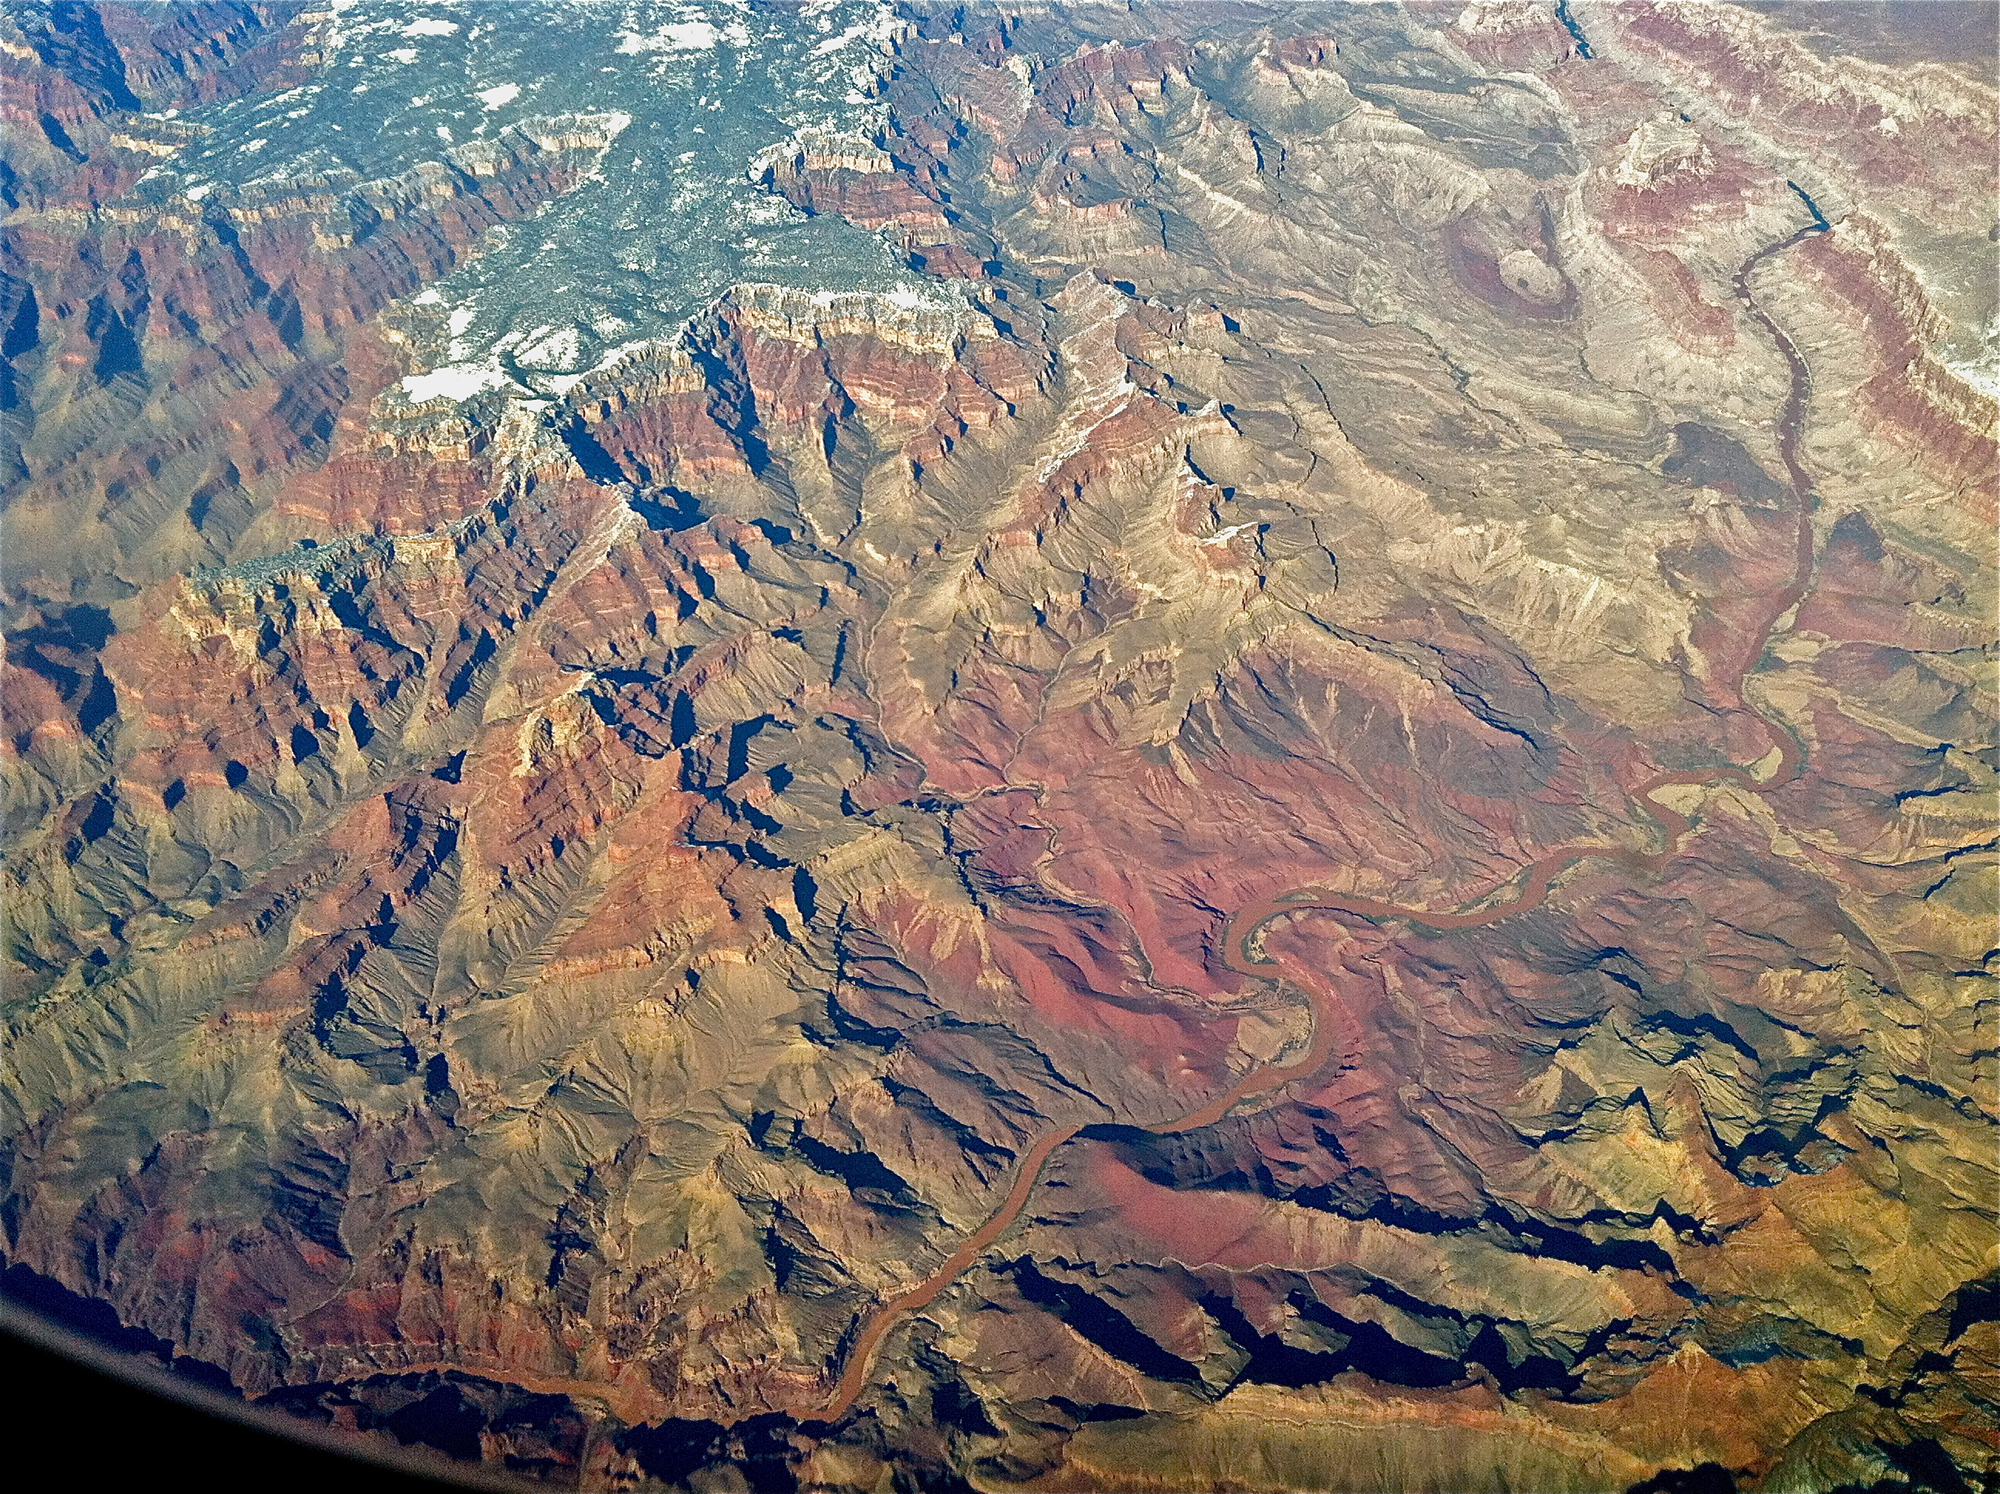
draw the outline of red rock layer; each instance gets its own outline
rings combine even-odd
[[[1833,118],[1700,17],[1633,9],[1565,122],[1497,79],[1528,119],[1502,159],[1348,56],[1416,42],[1376,9],[1343,34],[1179,38],[1144,14],[1040,16],[926,20],[904,46],[882,150],[810,141],[770,179],[800,203],[894,229],[941,279],[983,271],[972,300],[735,289],[671,344],[632,349],[543,410],[405,405],[375,309],[575,177],[571,151],[515,139],[475,192],[410,180],[228,207],[271,298],[220,268],[215,222],[188,220],[182,264],[152,221],[105,227],[106,264],[59,267],[36,301],[70,313],[34,386],[36,420],[94,377],[114,323],[207,426],[48,421],[52,532],[93,473],[126,483],[108,510],[141,532],[141,473],[274,453],[234,532],[310,538],[243,564],[150,580],[116,617],[36,599],[6,752],[27,829],[9,852],[12,1063],[35,1108],[10,1137],[9,1255],[260,1390],[354,1419],[420,1394],[550,1396],[531,1414],[455,1401],[492,1451],[570,1481],[620,1487],[763,1456],[815,1487],[1144,1479],[1194,1488],[1242,1422],[1358,1469],[1384,1420],[1447,1460],[1404,1487],[1471,1486],[1551,1444],[1605,1488],[1715,1456],[1780,1488],[1860,1484],[1876,1448],[1932,1444],[1971,1467],[1965,1326],[1991,1240],[1975,920],[1986,700],[1969,668],[1982,571],[1888,496],[1813,529],[1809,380],[1865,374],[1870,430],[1931,444],[1950,475],[1979,476],[1978,409],[1908,364],[1936,339],[1917,279],[1853,217],[1824,239],[1787,240],[1800,210],[1753,143],[1629,192],[1616,173],[1689,49],[1722,47],[1721,89],[1772,86],[1787,131]],[[1458,42],[1516,66],[1573,67],[1545,12],[1457,12]],[[1799,301],[1869,331],[1862,368],[1794,367]],[[1740,367],[1601,375],[1604,325]],[[1597,251],[1628,258],[1656,305],[1606,305]],[[184,348],[151,320],[170,294],[219,331]],[[1574,216],[1520,162],[1582,181]],[[78,525],[74,573],[94,576],[104,548]]]

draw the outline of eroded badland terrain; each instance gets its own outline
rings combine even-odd
[[[552,379],[520,364],[455,385],[441,283],[618,166],[623,114],[528,113],[385,178],[336,171],[158,190],[215,106],[310,85],[340,15],[283,4],[59,4],[0,20],[4,129],[6,1013],[0,1243],[16,1297],[94,1321],[260,1403],[569,1488],[1604,1491],[1712,1463],[1748,1490],[1993,1489],[1996,1472],[1994,948],[1995,94],[1978,6],[1843,35],[1836,7],[1545,3],[910,7],[883,26],[874,135],[804,134],[754,165],[772,206],[889,243],[920,288],[832,293],[745,281],[686,323]]]

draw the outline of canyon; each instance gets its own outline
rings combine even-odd
[[[53,3],[0,18],[5,947],[0,1289],[257,1411],[534,1487],[727,1490],[1977,1490],[2000,1468],[1995,1049],[1996,87],[1951,7],[1848,34],[1834,7],[1541,3],[896,6],[863,25],[786,10],[787,55],[868,46],[867,129],[802,125],[739,167],[779,233],[843,255],[659,299],[701,308],[656,336],[480,322],[496,264],[578,282],[617,256],[616,193],[660,130],[555,76],[484,85],[414,158],[270,170],[223,150],[259,99],[290,103],[388,48],[477,51],[479,7]],[[720,8],[628,15],[617,52],[669,71],[740,49]]]

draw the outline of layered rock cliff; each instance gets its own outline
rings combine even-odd
[[[1994,1465],[1993,398],[1964,377],[1962,276],[1991,261],[1993,89],[1958,68],[1824,61],[1781,23],[1734,7],[914,10],[881,68],[887,123],[867,141],[805,135],[752,168],[800,209],[888,235],[930,283],[914,295],[736,286],[683,329],[553,382],[502,369],[464,394],[423,288],[596,167],[619,122],[576,116],[498,132],[391,181],[308,180],[134,197],[181,127],[152,113],[310,69],[314,16],[267,6],[22,9],[5,52],[48,142],[9,130],[8,858],[5,1260],[43,1291],[96,1301],[263,1404],[571,1487],[1619,1489],[1686,1470],[1764,1490],[1984,1487]]]

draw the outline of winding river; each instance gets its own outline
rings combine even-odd
[[[1732,693],[1760,721],[1778,760],[1762,777],[1736,766],[1658,774],[1633,787],[1629,796],[1658,827],[1665,846],[1651,854],[1597,844],[1566,844],[1548,850],[1498,886],[1460,906],[1474,911],[1442,911],[1409,907],[1311,885],[1290,889],[1236,912],[1221,936],[1224,962],[1240,975],[1263,980],[1277,980],[1278,962],[1260,957],[1252,946],[1271,921],[1299,912],[1331,913],[1371,923],[1397,919],[1439,932],[1483,927],[1540,907],[1563,870],[1591,858],[1619,861],[1639,872],[1657,870],[1678,857],[1693,821],[1656,797],[1667,788],[1733,786],[1765,795],[1795,780],[1804,766],[1801,746],[1789,731],[1750,704],[1742,692],[1744,678],[1761,658],[1779,622],[1804,599],[1814,566],[1813,491],[1797,450],[1810,383],[1808,366],[1792,340],[1755,301],[1749,282],[1758,265],[1830,227],[1814,208],[1814,222],[1748,258],[1735,277],[1735,291],[1749,315],[1775,342],[1790,371],[1789,389],[1777,427],[1779,450],[1795,500],[1795,565],[1788,584],[1768,596],[1766,612]],[[884,1302],[854,1338],[832,1398],[813,1419],[832,1422],[848,1413],[866,1386],[873,1357],[884,1337],[902,1317],[931,1303],[1018,1219],[1050,1157],[1083,1129],[1072,1124],[1043,1134],[1021,1158],[1011,1189],[989,1218],[920,1284]],[[1287,1065],[1251,1070],[1226,1091],[1180,1118],[1144,1128],[1158,1134],[1172,1134],[1216,1123],[1238,1105],[1323,1070],[1351,1024],[1346,1014],[1315,990],[1313,1040],[1307,1053]],[[1518,889],[1500,901],[1487,901],[1518,880]]]

